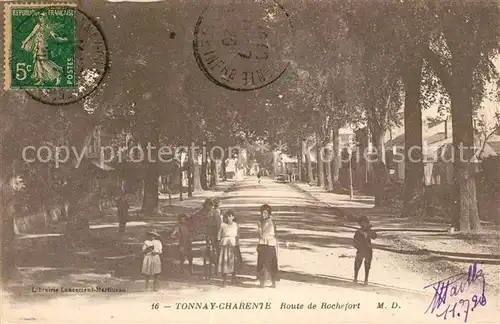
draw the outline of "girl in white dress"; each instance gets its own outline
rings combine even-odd
[[[223,286],[225,286],[227,277],[228,274],[232,274],[232,283],[235,284],[237,266],[239,262],[237,256],[236,249],[239,244],[239,229],[238,225],[234,220],[234,211],[228,210],[224,215],[222,223],[218,233],[218,239],[220,243],[220,250],[218,266],[218,271],[223,277]]]
[[[142,249],[144,256],[142,267],[142,273],[145,277],[145,285],[146,291],[149,287],[149,281],[152,276],[153,278],[153,290],[157,291],[158,287],[158,277],[161,272],[161,261],[160,256],[162,253],[162,244],[160,240],[161,238],[159,234],[154,230],[147,233],[148,239],[144,241]]]

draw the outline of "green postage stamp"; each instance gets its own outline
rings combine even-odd
[[[4,10],[4,42],[5,46],[4,55],[5,60],[4,65],[4,89],[59,88],[74,88],[76,84],[76,60],[75,56],[76,36],[76,3],[6,3]]]

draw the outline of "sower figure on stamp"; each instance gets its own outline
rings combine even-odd
[[[60,42],[67,41],[68,38],[60,37],[54,33],[58,25],[48,20],[45,11],[39,14],[39,23],[35,25],[35,26],[31,32],[22,43],[22,48],[27,51],[32,53],[34,58],[33,71],[31,78],[36,81],[36,85],[40,85],[44,82],[49,81],[55,81],[55,85],[60,85],[61,80],[60,76],[63,71],[63,68],[52,61],[49,57],[48,42],[50,38],[52,38]]]
[[[358,219],[358,223],[360,224],[361,228],[357,230],[354,236],[354,246],[357,250],[355,259],[354,270],[354,282],[357,282],[358,275],[361,265],[364,259],[365,273],[365,279],[364,284],[367,285],[368,283],[369,274],[373,253],[373,251],[371,243],[371,239],[377,239],[377,233],[371,229],[372,226],[366,216],[363,216]]]

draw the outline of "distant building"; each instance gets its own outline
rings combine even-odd
[[[422,149],[424,166],[424,176],[425,184],[429,185],[436,184],[450,184],[453,180],[453,166],[451,154],[452,142],[452,135],[451,121],[444,122],[428,127],[424,122],[423,131],[423,145]],[[387,163],[390,169],[395,170],[391,176],[395,181],[403,181],[405,176],[405,163],[404,158],[393,158],[397,154],[403,157],[405,146],[404,137],[404,133],[385,143],[385,147],[389,157]],[[478,162],[488,157],[500,155],[500,136],[493,134],[484,145],[484,149],[480,156],[470,162]],[[475,140],[478,151],[483,145],[481,137],[477,136]]]

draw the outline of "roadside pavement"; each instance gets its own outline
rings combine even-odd
[[[437,276],[446,269],[446,271],[463,269],[474,263],[480,264],[485,274],[493,280],[488,280],[488,285],[492,285],[495,289],[500,290],[500,232],[499,227],[489,226],[479,233],[474,234],[448,233],[449,225],[438,221],[424,220],[417,220],[401,217],[387,209],[374,207],[374,198],[369,196],[355,196],[351,201],[349,195],[330,193],[321,188],[304,183],[294,182],[289,185],[306,193],[329,209],[335,214],[343,218],[345,226],[359,227],[356,222],[358,216],[367,216],[380,236],[379,240],[383,240],[405,254],[413,254],[425,257],[428,262],[422,263],[422,267],[427,267],[427,271],[436,273]]]
[[[190,214],[196,212],[202,205],[205,199],[216,197],[223,198],[241,179],[230,179],[219,183],[215,188],[193,193],[192,197],[185,196],[183,200],[172,199],[172,205],[164,197],[160,197],[159,206],[159,213],[152,215],[141,215],[137,219],[137,213],[130,212],[124,235],[118,234],[118,224],[116,214],[116,208],[112,208],[102,217],[92,219],[89,224],[90,236],[85,242],[76,242],[70,237],[64,236],[63,227],[48,229],[46,233],[30,234],[21,234],[16,236],[14,247],[16,251],[16,263],[19,269],[18,278],[11,283],[10,287],[21,288],[30,283],[49,281],[58,277],[61,282],[74,283],[83,269],[93,269],[91,277],[112,279],[113,273],[123,271],[122,267],[116,267],[122,263],[135,263],[143,240],[144,233],[153,229],[165,233],[170,231],[177,222],[177,214],[182,213]]]
[[[205,199],[217,197],[223,197],[242,179],[229,179],[225,181],[220,180],[214,188],[207,190],[198,191],[193,193],[192,197],[188,197],[187,193],[183,193],[183,200],[180,200],[179,194],[173,195],[170,202],[169,201],[168,195],[162,194],[159,195],[159,200],[158,215],[144,215],[139,212],[141,206],[132,206],[129,211],[129,221],[154,219],[159,217],[163,218],[167,217],[174,216],[180,213],[192,213],[200,209]],[[112,222],[113,227],[118,227],[116,215],[117,215],[116,207],[112,207],[104,218],[95,219],[90,222],[90,228],[98,228],[103,222],[107,223]]]
[[[194,192],[192,197],[188,197],[187,193],[183,195],[183,201],[180,200],[179,194],[172,195],[171,204],[169,202],[168,195],[159,194],[159,213],[161,217],[166,216],[174,216],[180,213],[192,213],[199,209],[202,205],[205,199],[221,196],[222,197],[237,183],[238,179],[229,179],[226,181],[219,181],[215,188]],[[30,234],[22,233],[16,236],[17,244],[20,249],[28,249],[31,245],[43,243],[42,240],[50,240],[62,236],[62,227],[59,228],[54,226],[45,233]],[[90,217],[89,227],[91,231],[108,228],[118,228],[117,213],[116,207],[111,207],[100,217]],[[127,223],[127,227],[141,226],[145,224],[144,222],[148,220],[158,218],[154,215],[143,215],[139,214],[140,206],[132,206],[129,209],[129,218]],[[175,217],[171,219],[174,221]]]
[[[42,322],[65,322],[71,319],[88,322],[135,322],[182,323],[310,323],[312,318],[319,323],[361,323],[375,320],[387,323],[433,323],[444,320],[435,314],[425,313],[434,297],[433,289],[423,287],[451,275],[443,272],[440,278],[426,273],[419,255],[406,255],[379,239],[372,242],[375,248],[369,285],[352,283],[355,252],[351,242],[356,228],[304,192],[265,177],[260,185],[254,177],[241,180],[221,199],[221,210],[234,210],[240,230],[240,243],[243,259],[242,268],[238,270],[238,283],[222,288],[220,277],[205,281],[199,277],[203,272],[201,255],[195,255],[195,274],[187,278],[176,277],[165,263],[158,292],[146,291],[140,273],[140,263],[122,263],[124,272],[103,272],[98,258],[89,259],[84,263],[74,263],[71,268],[51,260],[35,264],[25,264],[26,271],[43,268],[53,276],[34,277],[32,282],[24,282],[24,290],[9,301],[11,307],[3,313],[6,319],[14,322],[24,318],[33,318]],[[257,254],[259,207],[265,203],[272,205],[280,245],[278,257],[281,279],[276,289],[259,289],[255,277]],[[493,323],[498,314],[496,305],[498,298],[487,291],[488,307],[480,307],[469,315],[469,322]],[[66,250],[66,259],[74,259],[84,255],[118,257],[128,252],[111,244],[106,252],[102,244],[93,245],[69,256]],[[25,291],[33,287],[53,288],[90,287],[94,286],[121,289],[119,293],[70,292],[58,293]],[[152,226],[170,221],[171,215],[148,220],[148,226],[130,227],[130,233],[137,239],[129,244],[140,250],[141,235]],[[258,305],[269,302],[269,309],[244,309],[241,305]],[[477,284],[459,297],[467,299],[480,288]],[[454,303],[450,298],[440,311]],[[418,261],[408,265],[403,257]],[[100,232],[105,240],[108,229]],[[58,312],[54,309],[72,310],[70,312]]]

